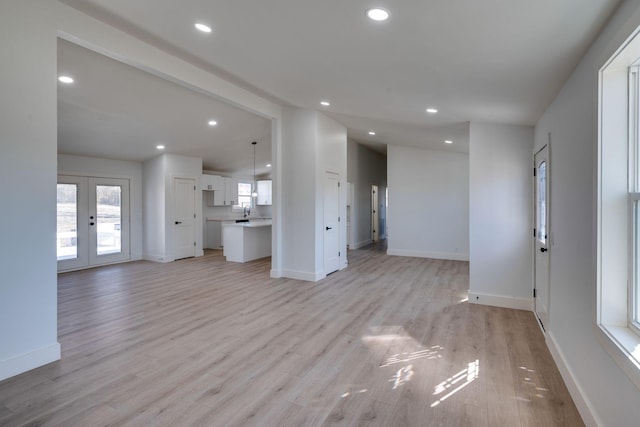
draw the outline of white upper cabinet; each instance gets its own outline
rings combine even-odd
[[[238,179],[230,177],[223,178],[224,182],[225,192],[225,205],[238,205]]]
[[[206,191],[218,191],[221,189],[222,181],[222,177],[215,175],[203,174],[201,175],[200,184],[201,190]]]
[[[256,202],[257,205],[272,205],[272,180],[258,180],[257,183],[257,192],[258,196]]]

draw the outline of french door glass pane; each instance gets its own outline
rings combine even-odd
[[[546,230],[546,162],[542,161],[538,166],[537,177],[537,204],[536,208],[537,226],[537,239],[542,245],[546,244],[547,233]]]
[[[78,257],[77,239],[78,214],[77,205],[77,198],[78,188],[76,184],[57,184],[57,260],[62,260],[75,259]]]
[[[117,253],[121,252],[121,244],[122,202],[121,198],[122,190],[120,186],[96,185],[96,210],[97,254],[101,255]]]

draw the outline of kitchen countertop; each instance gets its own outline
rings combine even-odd
[[[230,221],[243,220],[247,219],[257,221],[271,220],[273,218],[269,217],[251,217],[247,218],[241,217],[206,217],[207,222],[208,221]]]
[[[244,222],[223,224],[222,223],[223,227],[238,227],[251,228],[271,226],[272,224],[271,219],[254,219],[248,222]]]

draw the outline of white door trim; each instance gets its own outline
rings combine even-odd
[[[533,305],[534,313],[539,322],[542,332],[546,333],[546,329],[550,323],[551,289],[550,275],[551,263],[550,249],[553,244],[553,236],[551,224],[551,190],[552,167],[551,154],[551,134],[548,132],[548,141],[538,150],[533,153],[533,167],[535,171],[537,167],[536,158],[542,151],[546,150],[546,232],[547,236],[546,241],[547,259],[546,286],[547,288],[542,296],[538,290],[537,275],[537,268],[538,244],[537,237],[534,233],[532,241],[532,260],[533,292],[535,296],[533,300]],[[537,231],[537,177],[533,178],[533,201],[532,205],[533,211],[533,225],[532,229]],[[538,309],[538,301],[545,297],[545,308],[544,319],[539,316]]]

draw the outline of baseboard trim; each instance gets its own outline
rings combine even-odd
[[[326,277],[327,276],[323,274],[318,272],[315,273],[311,272],[307,272],[292,270],[282,270],[281,277],[284,277],[298,280],[316,282]]]
[[[584,422],[587,427],[596,427],[604,425],[597,417],[592,409],[593,407],[579,385],[575,380],[575,376],[571,369],[551,332],[545,334],[545,340],[548,348],[558,368],[572,398]]]
[[[475,304],[487,305],[505,308],[533,311],[533,300],[526,298],[520,298],[497,295],[478,293],[469,290],[469,302]]]
[[[155,262],[166,263],[174,261],[173,259],[167,259],[163,256],[159,255],[148,254],[144,254],[143,257],[144,260]]]
[[[282,276],[281,272],[279,270],[271,269],[270,272],[270,277],[273,278],[281,278]]]
[[[61,351],[59,342],[46,347],[45,347],[0,361],[0,381],[39,367],[55,361],[59,360],[61,356]]]
[[[412,250],[396,249],[391,248],[387,250],[387,255],[426,258],[448,260],[465,261],[469,261],[469,254],[453,253],[433,252],[429,252]]]

